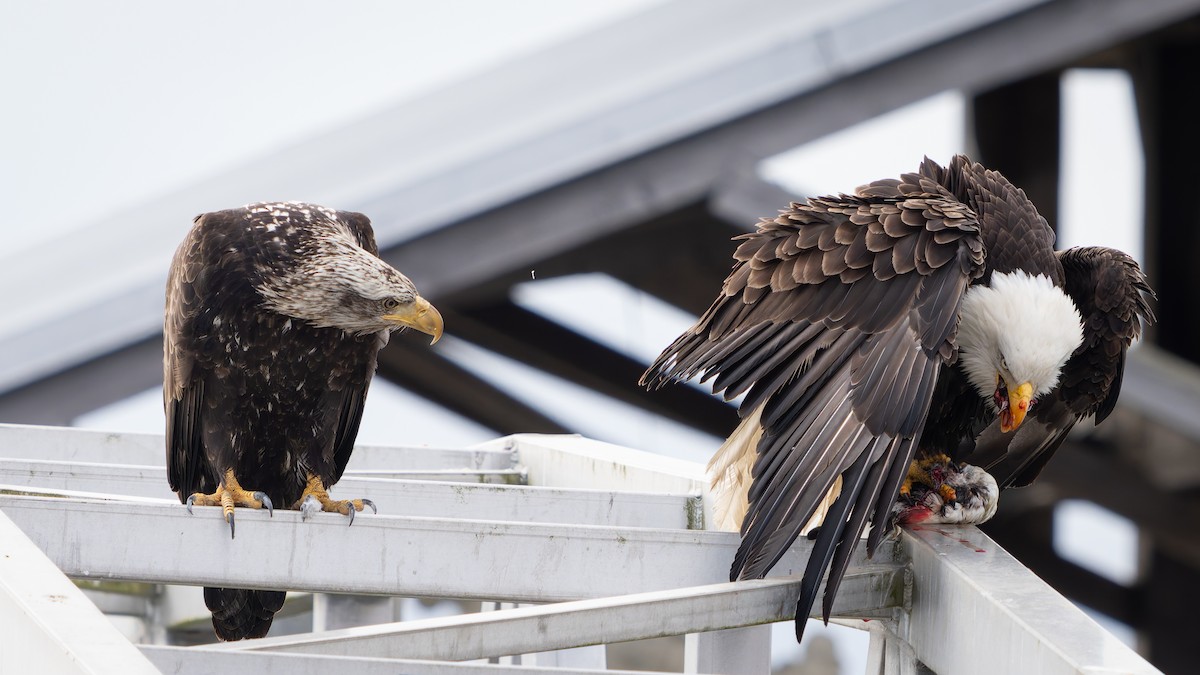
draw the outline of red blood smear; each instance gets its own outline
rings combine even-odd
[[[928,519],[932,514],[932,510],[924,506],[913,506],[902,511],[897,518],[897,522],[901,525],[916,525]]]
[[[914,524],[911,529],[923,531],[932,531],[954,540],[977,553],[985,553],[988,551],[977,547],[968,540],[957,536],[945,530],[933,527],[924,527]]]

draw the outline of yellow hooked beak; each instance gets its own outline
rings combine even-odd
[[[1007,405],[1001,405],[1000,418],[1000,427],[1002,432],[1007,433],[1013,431],[1019,427],[1028,413],[1033,401],[1033,388],[1030,382],[1026,382],[1008,390]]]
[[[409,327],[421,332],[432,336],[431,344],[437,343],[443,332],[443,319],[437,309],[425,299],[418,296],[414,302],[405,307],[399,309],[396,313],[384,315],[383,319],[393,322],[399,325]]]

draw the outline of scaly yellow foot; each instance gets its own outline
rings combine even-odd
[[[236,479],[232,470],[227,470],[221,483],[213,494],[196,493],[188,497],[186,503],[188,512],[192,513],[192,506],[223,506],[224,517],[231,529],[231,538],[235,537],[235,525],[234,512],[235,506],[240,506],[259,509],[266,508],[273,517],[273,504],[267,495],[260,491],[251,492],[242,488]]]
[[[939,464],[944,466],[951,464],[950,458],[944,454],[937,454],[925,458],[913,460],[910,465],[909,469],[900,489],[900,495],[905,496],[911,495],[912,485],[916,483],[932,487],[940,481],[935,480],[931,473],[931,467]],[[955,499],[953,488],[944,485],[944,490],[939,487],[939,492],[946,500],[951,501]]]
[[[953,502],[957,501],[957,495],[955,489],[948,484],[944,483],[938,486],[938,492],[944,502]]]
[[[330,498],[321,480],[310,473],[306,486],[300,498],[291,508],[301,510],[303,520],[318,512],[334,512],[349,516],[349,524],[352,525],[356,512],[361,511],[366,507],[370,507],[374,514],[378,512],[374,503],[370,499],[336,500]]]

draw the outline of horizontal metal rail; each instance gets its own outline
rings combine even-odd
[[[398,513],[452,515],[359,515],[352,528],[339,514],[318,514],[305,523],[296,511],[238,509],[236,540],[215,507],[203,507],[190,516],[167,490],[162,467],[0,458],[0,477],[14,490],[59,492],[54,498],[0,494],[0,524],[17,527],[44,552],[45,568],[90,606],[58,572],[80,579],[242,587],[334,593],[450,597],[556,604],[434,620],[388,624],[188,650],[149,648],[143,651],[168,672],[189,673],[220,663],[224,673],[262,672],[266,662],[296,673],[327,671],[455,673],[454,665],[386,659],[471,659],[537,652],[682,633],[699,634],[726,655],[748,626],[792,618],[799,575],[812,545],[802,538],[779,563],[771,580],[725,583],[740,538],[734,533],[681,529],[699,523],[694,494],[704,483],[699,467],[571,436],[515,436],[490,444],[492,458],[520,456],[520,467],[469,470],[526,471],[534,482],[575,487],[530,488],[347,477],[336,489],[343,496],[369,496]],[[914,670],[918,661],[938,672],[1152,673],[1157,672],[974,527],[921,528],[886,542],[872,562],[858,552],[835,605],[836,616],[877,618],[883,647],[903,645],[883,666]],[[0,590],[20,599],[28,573],[0,570]],[[21,623],[21,599],[13,610],[0,612],[0,622]],[[66,435],[102,448],[109,442],[92,434]],[[0,429],[0,456],[11,450],[13,435]],[[55,606],[36,606],[37,617],[57,611]],[[120,493],[101,499],[81,498],[79,494]],[[123,598],[111,607],[138,608]],[[466,670],[493,670],[498,666],[462,666]],[[60,646],[23,651],[50,654]],[[467,454],[442,456],[467,461]]]
[[[99,463],[118,463],[134,465],[165,466],[165,442],[162,434],[111,432],[47,426],[0,424],[0,458]],[[515,456],[506,448],[462,449],[411,447],[356,446],[347,470],[462,470],[511,470],[515,468]]]
[[[368,470],[348,469],[342,477],[384,478],[432,481],[459,482],[506,485],[526,485],[528,476],[525,471],[519,468],[507,469],[463,469],[372,469]]]
[[[202,647],[173,647],[140,645],[144,655],[162,671],[174,675],[211,675],[216,672],[225,675],[332,675],[346,673],[361,675],[475,675],[595,675],[599,671],[592,669],[549,667],[538,665],[500,665],[496,664],[441,662],[425,660],[365,658],[270,652],[231,652]],[[649,671],[604,670],[605,675],[657,675]]]
[[[105,675],[149,675],[156,670],[85,596],[82,590],[74,586],[4,513],[0,513],[0,605],[0,673],[45,673]]]
[[[351,528],[340,514],[319,514],[305,523],[296,511],[276,511],[273,518],[259,510],[239,509],[234,540],[217,507],[200,507],[190,516],[181,505],[11,496],[0,495],[0,507],[69,577],[343,593],[469,598],[540,602],[591,598],[724,582],[739,541],[735,533],[700,531],[360,515]],[[774,568],[779,577],[802,572],[811,543],[801,540]],[[889,543],[869,563],[860,551],[852,563],[856,567],[890,564],[894,549]]]
[[[911,613],[901,636],[910,644],[919,660],[938,674],[969,673],[976,675],[1027,673],[1094,675],[1098,673],[1147,674],[1160,672],[1099,625],[975,527],[930,527],[905,531],[901,541],[912,562],[914,576]]]
[[[691,515],[699,509],[700,497],[672,494],[523,486],[344,476],[330,493],[337,498],[368,498],[374,501],[383,515],[442,517],[452,514],[455,518],[532,522],[583,523],[602,523],[614,526],[687,529]],[[24,489],[33,494],[64,490],[101,494],[111,494],[178,501],[176,496],[169,488],[163,467],[8,459],[0,459],[0,492]]]
[[[595,489],[630,490],[690,494],[700,493],[707,485],[703,464],[624,447],[575,435],[517,434],[480,444],[477,448],[514,452],[521,466],[527,471],[530,484]]]
[[[218,650],[275,650],[315,654],[447,660],[467,660],[759,625],[794,618],[800,583],[798,578],[743,581],[562,603],[461,616],[351,628],[306,635],[286,636],[219,645]],[[906,569],[897,563],[848,572],[839,591],[833,614],[844,617],[891,617],[891,609],[901,606],[905,593]]]

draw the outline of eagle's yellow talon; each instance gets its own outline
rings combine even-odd
[[[221,506],[223,510],[223,519],[229,524],[232,538],[235,534],[235,520],[234,513],[237,506],[259,509],[266,508],[273,516],[273,504],[267,495],[260,491],[251,492],[242,488],[234,476],[233,471],[229,469],[226,473],[223,481],[212,494],[194,493],[186,501],[187,511],[192,514],[192,506]]]
[[[336,500],[330,498],[327,491],[319,477],[310,475],[305,488],[300,497],[291,508],[301,510],[305,521],[310,515],[319,511],[326,512],[335,512],[349,517],[352,525],[355,513],[369,506],[374,513],[378,512],[377,508],[370,499]]]
[[[952,502],[957,501],[956,491],[949,484],[942,484],[938,489],[939,494],[945,502]]]

